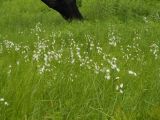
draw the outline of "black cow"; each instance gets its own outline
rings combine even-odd
[[[66,20],[70,21],[74,19],[80,20],[84,19],[83,18],[79,10],[78,9],[77,5],[76,4],[76,0],[40,0],[43,2],[51,8],[59,12]]]

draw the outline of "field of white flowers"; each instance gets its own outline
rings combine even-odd
[[[71,24],[65,21],[56,13],[49,9],[39,1],[27,0],[29,1],[19,0],[11,1],[7,0],[2,2],[0,6],[0,92],[0,120],[160,120],[160,114],[160,50],[160,4],[158,0],[149,1],[145,0],[136,1],[120,0],[120,2],[113,0],[103,0],[99,2],[95,0],[83,1],[81,10],[86,18],[84,22],[73,21]]]

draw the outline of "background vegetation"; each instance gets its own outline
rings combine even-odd
[[[160,0],[83,0],[80,9],[85,18],[83,22],[74,21],[70,23],[66,22],[59,14],[51,10],[39,0],[0,0],[0,90],[0,120],[159,120],[160,118],[160,38]]]

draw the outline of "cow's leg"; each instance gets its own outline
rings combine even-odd
[[[77,19],[82,20],[83,18],[79,10],[78,9],[77,5],[76,4],[76,0],[63,0],[60,2],[59,0],[59,5],[58,3],[54,9],[58,11],[65,19],[71,21],[69,20]]]
[[[68,6],[70,17],[71,21],[73,19],[77,19],[82,20],[83,18],[77,6],[76,1],[77,0],[73,0]]]

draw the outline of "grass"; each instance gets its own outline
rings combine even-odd
[[[86,20],[82,22],[74,21],[71,23],[66,22],[59,14],[49,9],[39,0],[34,1],[30,0],[17,0],[11,1],[9,0],[1,1],[0,8],[0,97],[0,120],[160,120],[160,104],[160,49],[160,4],[159,0],[107,0],[82,0],[82,6],[80,9]]]

